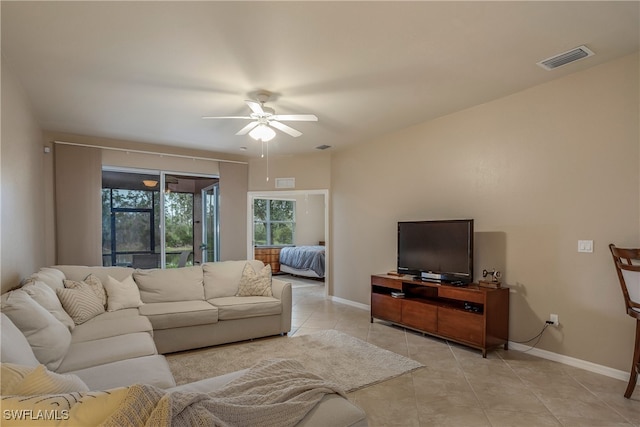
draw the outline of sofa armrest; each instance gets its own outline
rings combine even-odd
[[[282,316],[281,333],[288,333],[291,329],[292,307],[292,286],[290,282],[286,282],[272,277],[272,289],[273,297],[279,299],[282,304]]]

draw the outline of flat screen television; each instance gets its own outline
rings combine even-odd
[[[423,280],[450,283],[469,283],[473,281],[473,247],[474,225],[473,218],[463,220],[447,220],[398,222],[397,270],[399,274],[405,274],[417,276]]]

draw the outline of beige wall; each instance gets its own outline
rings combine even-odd
[[[305,195],[298,195],[295,197],[296,203],[296,216],[295,245],[318,245],[319,241],[325,240],[325,204],[324,202],[325,196],[321,194],[307,194]]]
[[[248,164],[221,163],[219,187],[220,191],[219,207],[220,217],[220,261],[247,259],[246,245],[247,241],[247,206]]]
[[[539,332],[550,313],[558,313],[561,327],[548,329],[538,347],[549,351],[627,371],[632,355],[634,323],[624,312],[622,299],[607,245],[612,241],[621,246],[640,244],[639,119],[638,55],[632,55],[510,96],[387,135],[333,155],[331,164],[333,293],[341,298],[369,304],[369,275],[395,269],[397,220],[456,218],[474,218],[476,230],[501,240],[504,253],[495,255],[504,260],[504,281],[511,287],[510,340],[526,340]],[[578,239],[594,239],[594,253],[577,253]],[[476,270],[493,266],[476,264]]]
[[[319,152],[311,154],[293,156],[286,156],[270,155],[267,168],[267,157],[263,158],[251,159],[249,163],[249,191],[278,191],[275,187],[275,178],[295,178],[295,189],[282,189],[285,190],[310,190],[329,189],[331,182],[330,176],[331,170],[331,152]]]
[[[46,242],[44,232],[45,204],[46,194],[44,189],[43,162],[44,157],[41,131],[37,124],[23,89],[3,59],[1,67],[1,90],[2,120],[0,156],[1,175],[0,198],[1,202],[0,251],[1,286],[3,292],[17,285],[21,279],[45,263]]]

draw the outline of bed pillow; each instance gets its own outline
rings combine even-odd
[[[65,288],[61,289],[57,289],[57,294],[64,308],[76,324],[81,324],[105,312],[104,306],[102,302],[88,283],[69,280],[64,280]]]
[[[38,303],[53,315],[57,319],[71,330],[73,329],[75,325],[74,321],[64,309],[55,291],[51,287],[40,281],[31,281],[20,288],[28,294]]]
[[[248,263],[245,265],[236,296],[262,296],[273,297],[272,288],[271,265],[267,264],[257,273],[251,265]]]
[[[142,305],[143,303],[140,298],[140,292],[132,276],[129,276],[122,281],[119,281],[110,276],[104,284],[107,294],[107,310],[110,312],[128,308],[136,308]]]
[[[56,370],[67,352],[71,342],[71,334],[68,328],[59,321],[43,307],[34,300],[24,291],[20,289],[3,295],[1,304],[2,312],[8,316],[16,327],[23,333],[39,362],[44,364],[51,370]]]
[[[29,367],[21,365],[7,363],[3,363],[1,369],[1,395],[13,395],[28,396],[46,394],[53,394],[90,391],[88,387],[78,376],[72,374],[60,374],[47,370],[43,364],[36,367]]]

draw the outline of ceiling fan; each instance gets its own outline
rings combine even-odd
[[[268,101],[270,94],[269,92],[259,92],[256,96],[257,100],[244,100],[252,112],[249,116],[222,116],[218,117],[210,116],[203,116],[202,119],[233,119],[254,120],[237,132],[236,135],[244,135],[248,133],[252,138],[264,142],[271,140],[276,134],[273,128],[277,129],[293,137],[298,137],[303,134],[299,131],[281,122],[284,121],[318,121],[317,115],[309,114],[276,115],[274,109],[264,106],[264,103]]]

